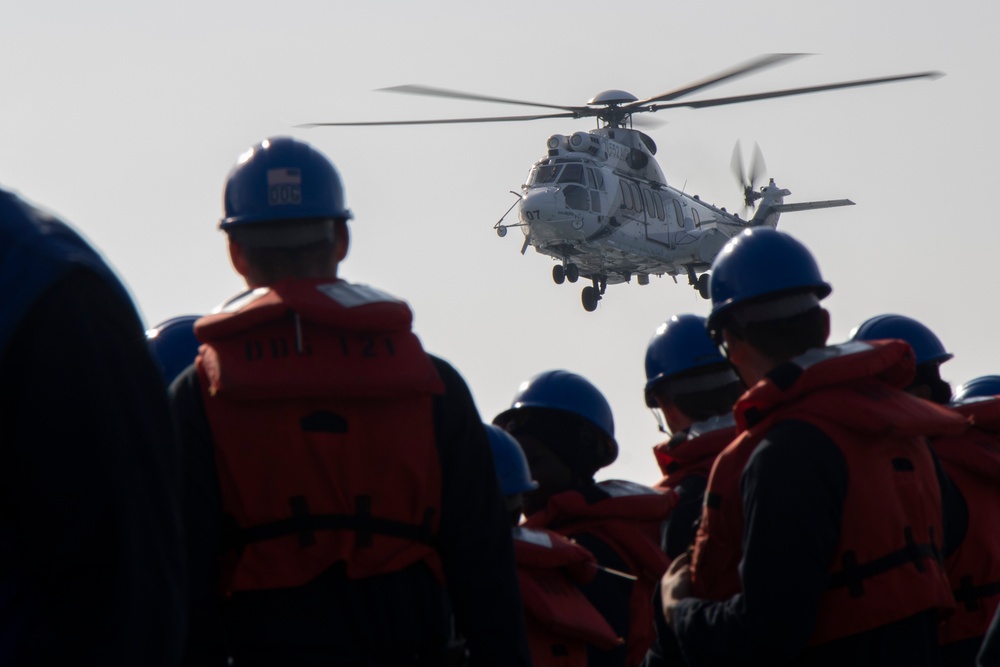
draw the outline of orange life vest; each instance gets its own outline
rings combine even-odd
[[[593,645],[601,649],[611,649],[622,643],[608,623],[579,590],[577,584],[592,580],[596,571],[596,562],[592,554],[581,546],[549,530],[518,527],[513,532],[516,559],[522,597],[524,603],[527,633],[532,656],[532,664],[536,667],[587,667],[587,645]]]
[[[194,332],[204,344],[197,359],[205,407],[214,442],[223,509],[232,526],[223,537],[230,552],[224,563],[224,592],[302,586],[336,563],[343,562],[350,579],[394,572],[423,561],[440,577],[440,559],[431,543],[440,523],[441,475],[433,425],[432,397],[444,390],[433,364],[410,329],[412,315],[407,305],[371,288],[338,281],[293,280],[253,291],[231,302],[220,312],[198,320]]]
[[[940,555],[943,528],[940,489],[926,436],[962,432],[965,421],[954,412],[911,396],[898,388],[908,383],[914,372],[913,351],[902,341],[851,342],[808,352],[773,371],[740,399],[734,411],[741,434],[717,459],[709,480],[702,520],[696,540],[692,566],[692,583],[696,597],[723,600],[742,591],[738,568],[742,556],[743,520],[740,479],[749,457],[768,432],[780,421],[799,420],[818,427],[835,443],[846,460],[848,479],[839,542],[830,562],[830,586],[819,602],[816,630],[809,644],[819,644],[862,632],[929,609],[950,610],[954,605]]]
[[[663,477],[653,488],[664,490],[676,487],[683,479],[691,475],[696,475],[707,478],[716,457],[736,436],[735,418],[731,412],[692,425],[685,431],[654,447],[654,453]]]
[[[610,496],[592,504],[578,491],[568,491],[550,497],[545,508],[527,518],[524,525],[530,528],[547,528],[565,536],[588,533],[610,546],[628,566],[629,574],[635,576],[630,599],[630,626],[626,639],[628,665],[640,664],[655,636],[651,602],[654,589],[670,563],[660,546],[661,527],[678,499],[674,492],[663,493],[635,483],[611,479],[596,485]]]
[[[962,543],[946,560],[946,567],[957,604],[956,612],[941,625],[939,638],[942,645],[985,635],[994,613],[1000,604],[1000,397],[973,399],[951,407],[969,419],[973,426],[962,435],[933,439],[932,445],[947,475],[960,491],[968,511],[968,528]]]

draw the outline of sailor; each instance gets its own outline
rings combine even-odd
[[[411,329],[412,311],[401,301],[373,288],[338,279],[338,267],[348,251],[348,218],[341,179],[331,162],[314,148],[294,139],[279,137],[264,140],[242,155],[227,179],[222,223],[232,263],[249,290],[194,325],[202,346],[197,362],[173,384],[173,405],[188,486],[185,514],[194,606],[189,662],[243,665],[426,665],[459,664],[478,665],[521,665],[528,661],[510,531],[485,432],[465,382],[450,365],[427,354]],[[452,628],[467,642],[464,650]]]
[[[141,321],[123,285],[94,249],[65,224],[6,191],[0,190],[0,389],[0,437],[4,457],[0,469],[0,619],[0,665],[175,665],[179,659],[185,625],[179,511],[179,463],[170,435],[170,418],[164,386],[145,346]]]
[[[963,432],[965,420],[950,410],[916,398],[902,390],[915,374],[912,349],[898,340],[826,347],[830,316],[818,303],[831,292],[810,252],[794,238],[770,228],[752,228],[731,240],[714,262],[711,283],[712,309],[707,326],[749,388],[734,407],[739,436],[718,458],[710,476],[693,558],[676,558],[662,584],[663,609],[688,664],[796,664],[937,665],[937,625],[955,606],[942,561],[943,513],[939,477],[926,437]]]
[[[611,408],[602,393],[585,378],[561,369],[538,374],[520,385],[509,409],[497,415],[493,422],[515,437],[522,446],[538,488],[525,494],[525,528],[548,529],[570,538],[592,553],[603,568],[590,583],[580,585],[582,591],[626,644],[610,650],[588,648],[588,665],[636,665],[642,660],[653,639],[652,592],[669,562],[659,546],[661,526],[676,502],[676,495],[622,480],[593,481],[596,472],[616,460],[618,451]]]
[[[941,378],[940,365],[954,357],[930,328],[915,319],[900,315],[888,314],[870,318],[851,332],[852,340],[900,339],[912,346],[916,359],[916,376],[907,389],[912,394],[952,408],[971,421],[971,428],[959,435],[932,439],[931,445],[952,485],[946,498],[947,526],[945,563],[957,605],[956,612],[942,623],[939,633],[942,661],[944,665],[972,667],[994,613],[1000,603],[1000,396],[1000,386],[990,383],[988,378],[974,380],[959,388],[953,404],[950,385]]]
[[[594,556],[582,546],[550,530],[519,526],[524,494],[537,489],[538,485],[531,478],[528,465],[520,446],[512,436],[495,425],[486,425],[502,491],[507,498],[513,529],[514,544],[533,667],[587,667],[587,646],[608,650],[623,643],[597,609],[584,596],[577,585],[590,582],[598,572],[598,566]]]
[[[731,408],[745,388],[732,367],[708,335],[703,317],[691,314],[674,315],[659,327],[648,345],[645,358],[646,384],[644,390],[646,404],[656,415],[661,430],[670,434],[670,438],[654,447],[654,453],[663,477],[654,487],[661,490],[672,489],[678,493],[679,501],[665,524],[663,547],[670,560],[682,554],[693,544],[697,522],[700,517],[707,478],[716,457],[735,436],[735,423]]]
[[[736,430],[731,408],[744,389],[738,376],[707,332],[704,317],[690,314],[674,316],[659,326],[647,347],[645,359],[646,384],[644,390],[645,403],[653,412],[662,431],[671,434],[669,439],[656,445],[653,451],[663,477],[654,487],[660,490],[672,490],[678,494],[679,501],[664,524],[662,547],[670,560],[682,555],[692,547],[701,513],[708,476],[718,454],[735,438]],[[660,596],[657,588],[654,606],[656,638],[645,659],[644,667],[677,664],[683,662],[670,629],[666,624],[658,602]]]

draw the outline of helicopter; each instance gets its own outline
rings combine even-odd
[[[904,74],[736,96],[677,102],[679,98],[806,54],[766,54],[683,87],[642,100],[623,90],[605,90],[581,106],[558,105],[483,95],[418,85],[406,85],[380,89],[389,92],[557,109],[561,112],[529,115],[395,121],[326,122],[305,124],[301,127],[403,125],[525,121],[554,118],[596,118],[596,129],[551,135],[546,142],[547,153],[533,164],[519,192],[511,191],[517,199],[493,227],[499,237],[505,237],[509,228],[518,226],[523,234],[522,255],[530,245],[539,253],[553,258],[552,279],[558,284],[589,281],[580,294],[584,310],[594,312],[610,284],[635,281],[648,286],[651,276],[685,276],[702,298],[709,299],[709,267],[730,238],[751,227],[776,227],[781,213],[854,205],[849,199],[785,203],[790,191],[777,185],[773,178],[757,188],[766,170],[760,148],[756,145],[749,171],[745,170],[739,141],[734,148],[731,167],[742,188],[744,216],[713,205],[669,185],[656,159],[657,147],[651,136],[634,127],[633,116],[673,108],[703,108],[824,91],[943,76],[938,71]],[[517,223],[503,223],[513,208],[517,207]]]

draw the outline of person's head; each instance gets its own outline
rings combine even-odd
[[[170,318],[145,332],[148,348],[168,387],[177,376],[193,363],[198,354],[200,344],[194,333],[194,324],[198,317],[193,315]]]
[[[594,473],[601,468],[611,464],[617,457],[618,447],[614,437],[614,424],[610,406],[601,392],[582,376],[562,370],[542,372],[521,384],[509,409],[497,415],[493,422],[516,438],[527,457],[532,475],[539,485],[537,490],[526,495],[525,510],[528,515],[544,507],[548,497],[579,485],[592,482]]]
[[[716,343],[725,345],[728,357],[748,385],[753,385],[774,367],[811,349],[824,347],[829,334],[829,315],[818,303],[832,292],[831,286],[823,280],[814,258],[805,246],[790,236],[768,227],[758,227],[747,230],[730,240],[713,262],[710,283],[712,309],[706,326]]]
[[[501,490],[507,501],[507,505],[513,524],[517,525],[523,510],[524,494],[538,489],[538,483],[532,479],[527,460],[517,440],[504,430],[493,424],[485,425],[491,448],[496,471]]]
[[[264,140],[243,153],[228,175],[224,195],[224,216],[219,226],[227,234],[231,259],[234,267],[251,287],[267,286],[288,278],[335,278],[339,262],[346,256],[349,245],[347,222],[353,215],[345,206],[343,185],[337,170],[326,157],[307,144],[287,137],[277,137]]]
[[[744,388],[739,378],[728,361],[708,334],[705,318],[690,313],[673,317],[659,327],[647,347],[645,359],[646,383],[644,389],[645,404],[653,410],[661,429],[674,433],[684,430],[694,423],[729,412]]]
[[[907,387],[907,391],[919,397],[941,404],[947,404],[951,398],[951,386],[940,377],[940,365],[953,357],[952,353],[947,352],[940,340],[928,327],[913,318],[894,314],[884,314],[870,318],[851,331],[849,339],[866,341],[885,339],[896,339],[905,341],[913,349],[916,363],[916,372],[913,382]]]
[[[1000,375],[987,375],[972,379],[960,385],[955,391],[952,397],[952,402],[958,402],[976,398],[982,398],[1000,396]]]

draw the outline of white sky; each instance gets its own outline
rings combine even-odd
[[[601,90],[620,87],[642,98],[662,93],[769,51],[817,54],[691,97],[711,97],[926,70],[942,70],[946,78],[707,109],[659,112],[666,125],[652,131],[668,181],[721,206],[736,208],[741,196],[728,167],[733,144],[741,138],[747,157],[754,141],[761,143],[771,176],[794,193],[788,202],[850,197],[858,207],[789,214],[778,225],[810,246],[834,292],[828,300],[836,342],[869,316],[892,311],[916,317],[935,330],[955,357],[942,371],[954,384],[1000,370],[994,339],[1000,323],[995,297],[1000,226],[993,211],[1000,182],[1000,134],[997,130],[1000,4],[961,0],[947,4],[919,0],[743,3],[736,0],[618,5],[582,0],[471,2],[132,2],[10,2],[0,23],[0,183],[67,219],[97,245],[129,286],[148,326],[178,314],[204,313],[242,287],[226,258],[222,234],[216,230],[224,178],[239,153],[265,136],[285,134],[309,141],[332,158],[345,179],[354,243],[341,274],[350,280],[369,283],[408,299],[416,314],[416,329],[427,349],[448,359],[465,375],[486,421],[507,407],[520,381],[545,369],[564,368],[585,375],[605,393],[613,406],[622,455],[604,474],[649,483],[659,476],[649,448],[661,438],[642,400],[645,345],[659,323],[678,312],[708,313],[708,306],[687,285],[654,278],[649,286],[612,285],[595,314],[582,311],[578,285],[552,283],[551,260],[533,252],[520,256],[521,233],[499,239],[492,229],[551,134],[591,128],[591,120],[396,128],[295,129],[298,122],[530,114],[525,107],[387,94],[373,89],[412,83],[557,104],[581,104]]]

